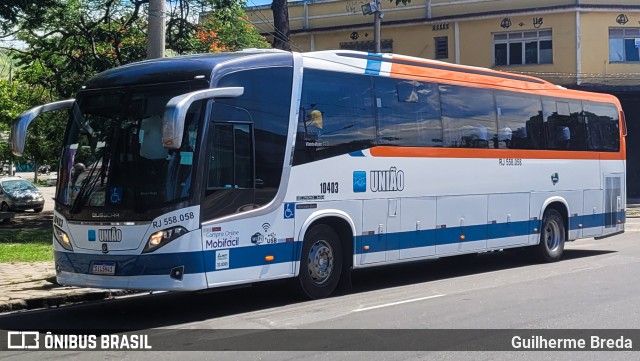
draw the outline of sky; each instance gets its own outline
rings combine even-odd
[[[247,6],[254,6],[270,4],[272,3],[272,0],[245,0]]]

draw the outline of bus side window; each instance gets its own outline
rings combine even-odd
[[[495,143],[491,140],[497,136],[496,108],[494,102],[493,91],[484,89],[446,85],[439,85],[440,97],[444,130],[444,147],[495,148]]]
[[[370,76],[306,69],[304,73],[298,130],[298,135],[295,147],[294,165],[296,165],[369,148],[374,144],[375,134],[375,128],[374,107],[372,95],[372,81]]]
[[[496,148],[527,149],[542,149],[544,146],[544,136],[542,132],[542,109],[541,100],[539,96],[530,95],[512,92],[496,92],[496,100],[498,119],[498,132]]]
[[[545,121],[545,138],[548,149],[563,150],[587,150],[586,142],[587,134],[585,121],[582,110],[582,101],[576,100],[549,98],[543,98],[543,110]]]
[[[617,108],[611,104],[584,101],[583,104],[585,120],[588,132],[588,137],[587,146],[589,150],[600,151],[619,151],[620,143],[619,121]]]
[[[442,146],[442,125],[440,117],[438,90],[436,84],[419,82],[410,80],[395,79],[383,77],[374,77],[374,84],[378,125],[377,138],[377,143],[383,145],[416,146]]]

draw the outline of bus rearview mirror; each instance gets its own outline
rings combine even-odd
[[[217,98],[228,98],[241,96],[244,92],[244,87],[229,87],[225,88],[217,88],[200,90],[174,97],[167,103],[162,121],[162,138],[163,146],[168,149],[180,149],[183,137],[185,120],[188,110],[192,103],[201,100]]]
[[[12,145],[12,153],[17,156],[22,156],[23,152],[24,152],[27,129],[32,121],[41,114],[52,111],[70,109],[73,105],[76,99],[69,99],[67,100],[59,101],[46,104],[29,109],[18,116],[12,123],[10,140]]]

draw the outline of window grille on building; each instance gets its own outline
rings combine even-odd
[[[449,57],[448,52],[448,38],[449,37],[446,36],[442,37],[436,37],[434,38],[435,42],[435,59],[446,59]]]
[[[552,30],[537,30],[533,31],[526,31],[502,33],[493,33],[494,60],[494,65],[498,66],[505,65],[544,64],[549,64],[553,63]]]
[[[640,53],[638,48],[640,45],[640,28],[609,28],[609,62],[640,62]]]

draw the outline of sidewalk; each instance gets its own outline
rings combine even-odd
[[[79,302],[106,299],[136,292],[124,290],[111,290],[60,286],[47,280],[54,281],[55,271],[53,261],[29,263],[25,262],[7,263],[0,263],[0,313],[5,312],[30,309],[57,307],[61,305]],[[627,232],[640,232],[640,199],[634,199],[634,204],[630,198],[627,213],[627,221],[625,228]]]
[[[64,304],[109,298],[130,293],[132,291],[71,287],[64,287],[51,282],[55,279],[54,261],[30,263],[26,262],[0,263],[0,313],[26,309],[56,307]]]

